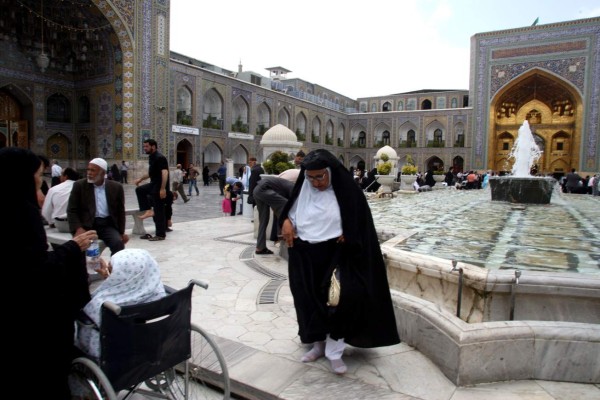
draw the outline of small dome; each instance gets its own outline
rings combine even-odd
[[[397,153],[393,148],[388,145],[386,145],[379,149],[374,157],[374,159],[380,159],[382,154],[384,154],[384,153],[388,155],[389,159],[396,159],[398,158]]]
[[[264,133],[262,137],[261,142],[267,142],[271,143],[276,142],[295,142],[298,140],[296,134],[291,130],[285,126],[281,124],[277,124],[269,129]]]

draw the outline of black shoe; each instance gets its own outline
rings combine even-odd
[[[242,215],[242,212],[238,212],[237,215]]]
[[[256,249],[255,254],[262,255],[274,254],[273,251],[272,251],[267,248],[261,250],[257,250]]]

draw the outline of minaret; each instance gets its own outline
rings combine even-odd
[[[240,59],[238,67],[238,73],[241,73],[243,69],[241,61],[241,59]]]

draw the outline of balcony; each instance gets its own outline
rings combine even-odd
[[[417,146],[417,145],[416,141],[411,141],[401,140],[398,147],[401,148],[416,148]]]
[[[426,147],[431,148],[441,148],[445,147],[445,141],[443,140],[428,140],[427,143]]]
[[[214,129],[219,130],[223,130],[223,121],[222,119],[218,119],[215,117],[208,116],[207,118],[203,120],[203,125],[202,123],[203,128]]]

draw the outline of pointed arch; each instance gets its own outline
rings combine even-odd
[[[71,101],[67,97],[60,93],[54,93],[47,98],[46,105],[46,119],[48,122],[71,123]]]
[[[237,132],[248,133],[249,129],[248,125],[249,115],[249,105],[244,96],[238,95],[233,99],[232,104],[232,112],[231,129],[233,132]]]
[[[379,148],[385,145],[390,145],[390,132],[391,128],[385,123],[380,123],[375,127],[374,132],[374,147]]]
[[[353,126],[352,127],[350,133],[350,143],[351,147],[358,147],[359,145],[359,140],[360,132],[364,133],[365,129],[361,124],[357,124]]]
[[[224,129],[223,122],[224,103],[223,98],[216,88],[211,88],[204,93],[203,100],[203,127],[213,129]]]
[[[353,155],[350,159],[349,162],[349,166],[356,167],[354,168],[359,168],[360,165],[362,165],[364,170],[365,161],[361,156],[357,155]]]
[[[271,115],[271,110],[269,106],[266,102],[261,102],[257,108],[257,125],[256,134],[262,134],[267,131],[270,127]]]
[[[186,166],[194,160],[193,155],[193,146],[191,142],[186,138],[180,140],[176,145],[176,164],[181,164],[182,166]]]
[[[321,121],[319,117],[315,116],[312,121],[311,132],[311,141],[314,143],[320,143],[321,141]]]
[[[416,125],[411,122],[406,122],[400,126],[399,131],[399,143],[398,147],[403,148],[417,147],[417,134],[418,130]]]
[[[345,146],[344,145],[345,133],[345,125],[342,123],[340,123],[338,127],[337,134],[337,145],[341,147]]]
[[[435,120],[428,124],[425,128],[426,147],[445,147],[445,138],[446,134],[445,131],[445,127],[442,123],[437,120]]]
[[[204,148],[203,157],[205,165],[212,164],[218,166],[223,159],[223,152],[219,145],[215,142],[211,142]]]
[[[463,122],[457,122],[454,126],[454,147],[464,147],[465,145],[465,128]],[[450,142],[453,138],[447,138]]]
[[[441,171],[445,170],[443,160],[439,157],[435,155],[434,155],[425,160],[426,170]]]
[[[191,89],[184,85],[177,90],[176,101],[176,124],[181,125],[189,126],[193,125],[193,119],[192,112],[193,108],[192,101],[193,98]]]
[[[330,145],[333,144],[334,129],[334,125],[330,118],[326,124],[326,130],[325,128],[326,133],[325,138],[325,143]]]
[[[515,139],[524,120],[528,120],[536,142],[548,148],[542,155],[538,163],[539,173],[564,172],[580,165],[580,148],[584,139],[583,120],[580,115],[584,108],[581,92],[571,82],[542,67],[535,67],[516,77],[497,90],[490,102],[488,131],[486,138],[488,169],[501,170],[505,167],[499,162],[506,156],[503,144],[507,142],[504,133],[509,132]],[[561,142],[563,147],[568,147],[569,151],[553,151],[555,143],[553,137],[560,130],[568,133],[570,139]],[[563,162],[569,163],[563,171],[552,170],[553,166],[563,167]]]
[[[295,120],[296,128],[296,132],[297,134],[306,135],[307,123],[307,119],[305,115],[301,110],[296,116]]]
[[[290,128],[290,114],[286,108],[284,107],[283,107],[279,110],[277,120],[278,120],[278,124],[281,124],[289,128]]]
[[[242,144],[238,145],[232,150],[231,155],[231,159],[233,160],[234,166],[238,166],[247,164],[248,156],[248,151]],[[237,172],[237,168],[236,168],[234,172]]]

